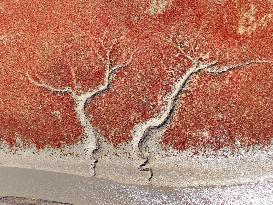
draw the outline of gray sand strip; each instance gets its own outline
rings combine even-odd
[[[170,205],[191,204],[219,204],[232,205],[243,204],[266,205],[273,204],[273,182],[262,182],[254,184],[250,184],[234,186],[216,187],[182,188],[163,188],[147,186],[124,185],[92,177],[91,178],[73,175],[26,169],[0,167],[0,196],[17,196],[31,198],[42,199],[52,201],[58,201],[66,203],[71,203],[77,205],[130,205],[162,205],[166,204]]]

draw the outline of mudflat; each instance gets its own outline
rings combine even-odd
[[[127,185],[121,184],[107,180],[99,179],[95,177],[86,177],[68,174],[19,168],[0,167],[0,196],[14,196],[39,199],[44,199],[34,201],[18,198],[24,200],[22,204],[45,204],[59,204],[56,202],[62,202],[63,204],[86,205],[139,205],[145,204],[148,205],[167,204],[171,205],[188,204],[216,204],[256,204],[262,205],[273,204],[273,181],[265,181],[257,183],[250,183],[241,185],[227,186],[196,187],[180,188],[173,188],[133,185]],[[14,204],[17,199],[15,198],[1,198],[0,204]],[[11,202],[2,201],[9,199]]]

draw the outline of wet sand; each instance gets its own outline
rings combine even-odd
[[[0,167],[0,196],[15,196],[40,199],[52,201],[56,201],[66,203],[71,203],[77,205],[124,205],[159,205],[166,204],[170,205],[191,204],[231,204],[235,205],[240,204],[256,204],[262,205],[273,204],[273,182],[268,181],[258,183],[233,186],[200,187],[190,188],[164,188],[148,186],[124,185],[110,181],[99,179],[95,177],[86,177],[52,172],[27,169]]]

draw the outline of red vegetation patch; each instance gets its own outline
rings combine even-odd
[[[151,0],[131,1],[112,0],[84,1],[3,1],[0,5],[0,83],[0,137],[13,146],[18,136],[27,143],[33,143],[39,148],[50,146],[56,148],[75,143],[81,139],[82,130],[75,113],[73,100],[67,95],[56,95],[34,85],[26,77],[27,72],[37,80],[43,79],[49,85],[60,88],[71,87],[79,93],[94,89],[103,83],[105,72],[105,66],[98,58],[98,54],[105,57],[105,51],[99,39],[105,40],[107,48],[116,37],[119,42],[113,51],[113,63],[122,63],[132,51],[138,48],[130,65],[115,74],[113,84],[108,92],[94,98],[87,106],[87,112],[94,127],[110,142],[117,146],[130,141],[132,137],[131,132],[135,125],[157,115],[163,107],[163,99],[170,91],[174,82],[191,66],[189,60],[167,43],[166,39],[171,36],[188,43],[195,50],[190,54],[205,61],[215,59],[219,53],[222,65],[242,62],[246,60],[264,59],[272,60],[273,53],[272,49],[273,39],[270,35],[273,31],[272,1],[254,1],[174,0],[163,10],[154,15],[148,12],[151,5]],[[202,73],[194,83],[190,83],[190,89],[180,99],[174,119],[169,125],[163,137],[163,145],[182,150],[189,148],[211,147],[218,149],[227,146],[234,146],[235,140],[239,140],[242,145],[267,144],[271,141],[273,131],[272,94],[272,65],[263,65],[244,68],[221,76],[213,76]]]
[[[166,146],[171,146],[177,149],[184,150],[190,148],[197,151],[201,148],[208,147],[216,150],[225,147],[230,146],[234,147],[236,142],[240,142],[241,146],[249,146],[257,144],[269,144],[272,139],[272,104],[273,100],[271,91],[273,87],[271,82],[273,75],[269,66],[262,66],[258,68],[254,67],[235,71],[231,73],[220,76],[202,75],[193,86],[183,97],[176,114],[175,119],[168,128],[164,135],[163,142]]]

